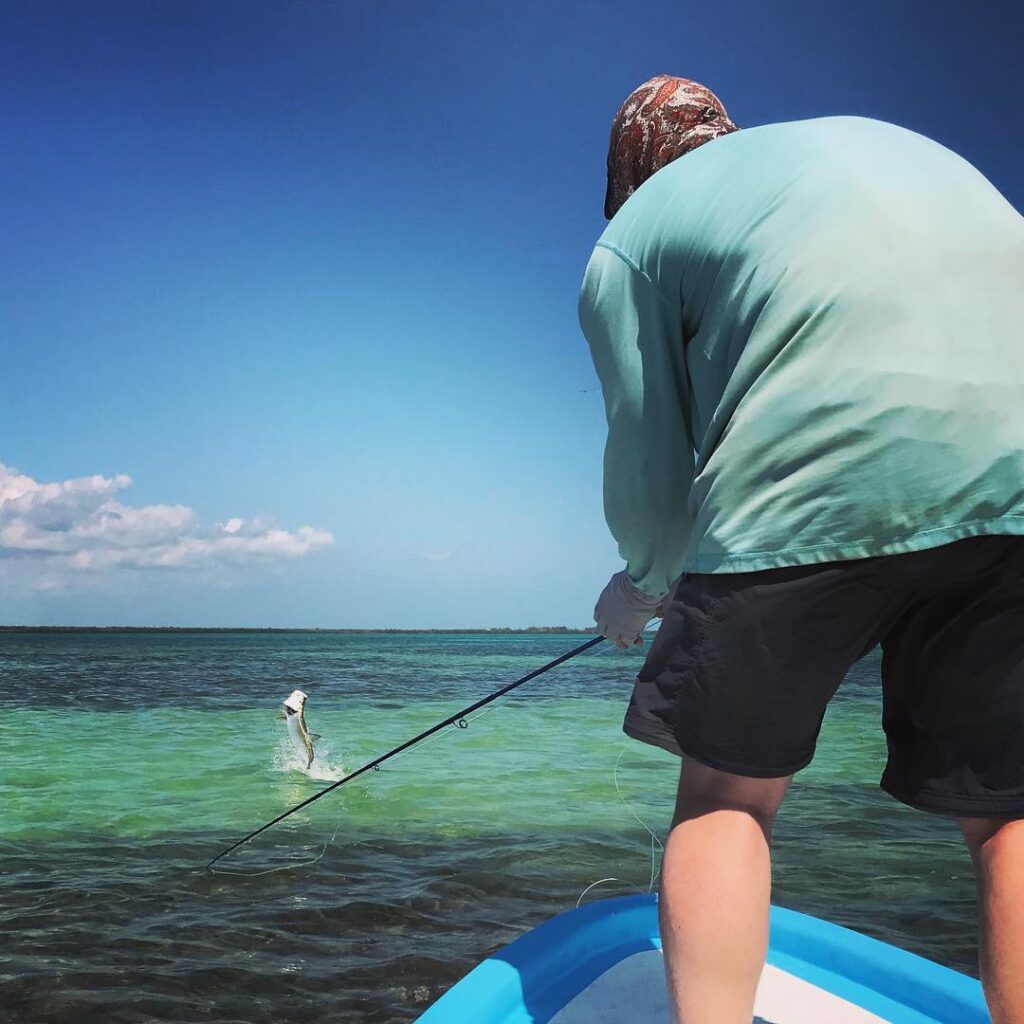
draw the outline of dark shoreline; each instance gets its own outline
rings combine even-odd
[[[0,625],[0,633],[109,633],[118,632],[141,633],[210,633],[307,634],[319,633],[330,634],[388,634],[501,634],[592,634],[597,631],[592,627],[538,626],[520,628],[496,627],[438,629],[432,628],[411,629],[387,628],[369,629],[302,627],[182,627],[166,626],[152,627],[130,626],[20,626]]]

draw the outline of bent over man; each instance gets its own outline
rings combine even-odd
[[[602,591],[595,613],[601,632],[625,648],[660,607],[665,617],[637,680],[623,727],[629,735],[681,755],[684,764],[663,868],[660,913],[670,992],[680,1024],[748,1024],[767,946],[771,825],[793,774],[810,763],[826,706],[852,664],[880,642],[883,652],[883,724],[889,749],[882,788],[911,807],[958,818],[978,874],[981,974],[995,1024],[1024,1024],[1024,622],[1024,220],[975,168],[944,147],[906,129],[860,117],[833,117],[737,130],[717,97],[698,83],[659,75],[631,94],[614,119],[608,159],[607,226],[589,261],[580,298],[580,318],[601,381],[606,408],[605,513],[627,567]]]

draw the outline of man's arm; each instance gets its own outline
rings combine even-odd
[[[679,301],[668,298],[624,256],[598,244],[587,267],[580,298],[579,316],[602,385],[608,428],[604,465],[604,503],[606,519],[627,566],[628,577],[643,594],[661,598],[680,573],[691,526],[687,505],[693,474],[693,448],[689,422],[689,393]]]

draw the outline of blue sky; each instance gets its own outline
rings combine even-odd
[[[869,2],[571,3],[226,2],[8,3],[0,16],[0,225],[5,240],[0,265],[0,465],[0,623],[440,627],[588,623],[598,590],[620,565],[601,513],[602,399],[574,313],[581,272],[603,223],[604,163],[609,121],[626,93],[656,72],[681,74],[710,84],[741,126],[848,112],[891,120],[927,134],[971,159],[1019,209],[1024,208],[1019,50],[1024,11],[1018,3]]]

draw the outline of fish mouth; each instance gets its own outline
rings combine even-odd
[[[303,691],[296,689],[283,702],[284,711],[289,714],[301,713],[308,698]]]

